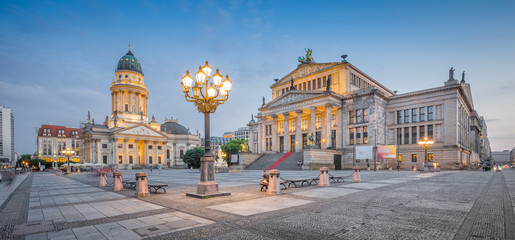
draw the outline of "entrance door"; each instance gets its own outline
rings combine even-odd
[[[281,136],[279,139],[279,148],[280,146],[279,151],[279,152],[283,152],[284,150],[284,136]]]
[[[290,138],[290,152],[295,152],[296,147],[295,144],[295,135],[291,135]]]
[[[141,139],[138,143],[138,155],[139,153],[138,160],[138,164],[141,166],[145,165],[145,142],[142,140]]]
[[[334,160],[335,170],[340,170],[342,169],[342,165],[341,156],[340,154],[334,154]]]

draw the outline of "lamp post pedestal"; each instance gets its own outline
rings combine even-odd
[[[200,182],[197,185],[197,193],[200,194],[212,194],[219,193],[218,182],[217,184],[215,180],[214,169],[214,163],[215,161],[213,157],[205,156],[201,158],[200,174],[201,174],[200,178]]]

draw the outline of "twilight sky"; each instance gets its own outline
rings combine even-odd
[[[219,68],[223,75],[228,74],[233,82],[233,89],[228,100],[211,118],[212,136],[221,136],[224,132],[243,127],[261,104],[263,95],[268,102],[271,98],[270,86],[275,78],[281,78],[297,67],[297,57],[305,54],[304,48],[312,48],[315,62],[341,61],[340,55],[349,54],[347,60],[392,90],[402,93],[439,86],[448,78],[448,68],[455,67],[457,75],[466,70],[466,79],[471,85],[475,109],[487,120],[489,138],[493,150],[512,149],[515,145],[515,114],[512,109],[515,99],[515,1],[424,1],[420,0],[396,1],[216,1],[212,0],[200,1],[44,1],[0,0],[0,105],[13,109],[15,117],[15,136],[16,152],[32,154],[35,150],[35,129],[43,124],[65,125],[76,127],[87,119],[88,109],[97,123],[101,123],[111,110],[110,84],[113,79],[117,61],[128,51],[128,43],[132,42],[132,51],[141,63],[149,93],[149,117],[153,114],[161,124],[165,117],[178,118],[180,123],[194,132],[198,129],[203,133],[203,117],[191,103],[185,101],[180,85],[180,79],[188,68],[191,72],[207,59],[213,68]]]

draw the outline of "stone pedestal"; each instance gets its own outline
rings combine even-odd
[[[320,170],[320,178],[318,186],[321,187],[329,186],[330,185],[329,181],[329,177],[328,170],[330,170],[326,167],[321,167]]]
[[[106,187],[107,185],[106,176],[106,172],[101,171],[99,177],[99,185],[97,186],[102,187]]]
[[[57,170],[56,172],[56,176],[57,175],[59,176],[63,174],[61,170]]]
[[[412,166],[413,170],[413,172],[417,172],[417,167],[416,166]]]
[[[141,173],[136,173],[136,196],[139,197],[145,197],[150,196],[150,194],[148,188],[147,177],[147,173],[143,172],[139,172]]]
[[[69,175],[71,172],[71,166],[66,166],[66,171]]]
[[[367,167],[367,171],[370,171],[370,167]]]
[[[276,195],[281,194],[280,181],[280,170],[274,169],[269,171],[269,180],[267,194],[272,195]]]
[[[77,173],[80,174],[81,173],[80,168],[77,168]]]
[[[392,168],[393,167],[389,166],[389,171],[392,172]]]
[[[428,168],[427,164],[423,164],[423,167],[424,173],[428,173],[429,171],[429,166]]]
[[[354,183],[358,183],[361,182],[360,171],[359,167],[355,167],[353,168],[354,172],[353,174],[353,178],[352,182]]]
[[[124,190],[122,182],[122,173],[120,172],[117,172],[113,173],[114,182],[113,187],[113,191],[119,191]]]
[[[215,180],[215,167],[214,165],[215,161],[213,157],[205,156],[201,158],[200,174],[201,180],[200,178],[200,183],[197,184],[197,193],[186,193],[187,196],[195,197],[200,198],[205,198],[219,196],[223,196],[230,195],[230,193],[220,193],[219,191],[218,184]]]

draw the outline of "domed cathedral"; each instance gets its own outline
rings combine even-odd
[[[163,125],[159,124],[154,116],[149,123],[147,103],[149,93],[145,81],[141,64],[132,52],[129,43],[129,51],[119,59],[115,73],[115,77],[111,84],[112,108],[111,116],[106,116],[103,123],[96,123],[88,111],[87,122],[81,128],[83,141],[82,145],[81,158],[86,163],[109,165],[127,169],[158,165],[179,168],[184,166],[182,159],[183,154],[190,149],[201,146],[200,136],[191,134],[187,128],[179,124],[177,119],[166,119]]]

